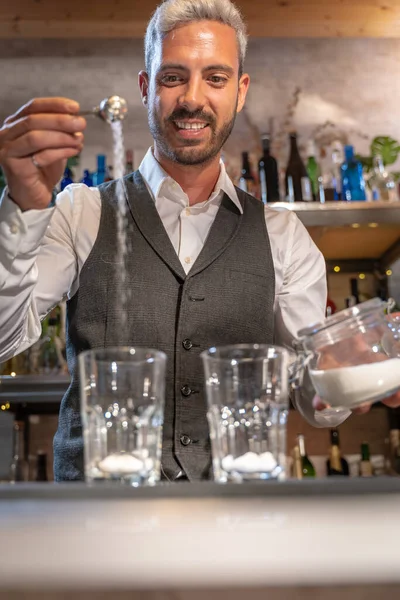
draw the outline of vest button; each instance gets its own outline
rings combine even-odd
[[[180,441],[182,445],[187,446],[191,443],[191,439],[190,437],[186,435],[182,435],[181,437],[180,435]]]
[[[184,339],[182,343],[184,349],[189,350],[193,347],[193,344],[191,340],[189,339]]]
[[[181,388],[181,392],[183,396],[187,397],[191,395],[192,392],[191,388],[187,385],[185,385]]]

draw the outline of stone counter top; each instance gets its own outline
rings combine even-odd
[[[240,485],[217,485],[210,482],[160,485],[154,488],[89,487],[84,484],[22,484],[0,486],[0,590],[106,590],[122,591],[188,589],[223,589],[313,586],[400,584],[400,553],[397,548],[400,537],[400,481],[391,477],[363,480],[332,479],[328,480]]]

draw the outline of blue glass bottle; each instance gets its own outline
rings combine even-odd
[[[106,173],[106,156],[104,155],[99,154],[98,156],[97,154],[97,169],[95,173],[93,175],[93,182],[94,186],[97,186],[103,183],[105,179]]]
[[[89,170],[85,168],[83,178],[81,179],[81,183],[82,183],[88,186],[88,187],[92,187],[93,185],[93,180]]]
[[[363,168],[361,163],[354,157],[354,147],[349,145],[345,147],[345,162],[341,165],[342,187],[342,192],[343,200],[348,201],[365,201],[366,199],[365,183],[363,175]]]
[[[72,171],[68,168],[70,167],[66,167],[63,177],[60,184],[60,191],[64,191],[65,187],[73,183],[75,183],[74,182],[72,178]]]

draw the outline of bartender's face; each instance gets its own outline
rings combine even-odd
[[[155,142],[155,146],[160,155],[175,162],[186,165],[198,165],[209,161],[217,155],[231,132],[235,121],[236,115],[243,107],[250,79],[246,73],[239,78],[239,56],[235,31],[229,26],[213,21],[202,21],[186,24],[171,31],[156,50],[152,63],[151,73],[140,72],[139,79],[142,97],[147,97],[149,127]]]

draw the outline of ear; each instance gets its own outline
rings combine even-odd
[[[138,75],[138,82],[140,90],[142,101],[145,106],[147,105],[148,94],[149,82],[149,77],[147,72],[145,71],[140,71]]]
[[[239,81],[238,98],[237,113],[239,113],[242,109],[244,105],[247,93],[250,83],[250,76],[246,73],[241,76],[241,77]]]

